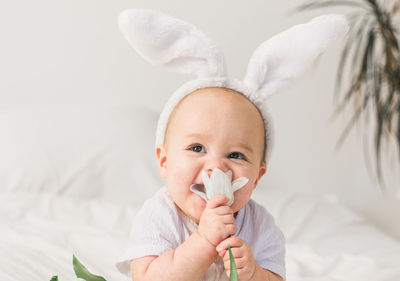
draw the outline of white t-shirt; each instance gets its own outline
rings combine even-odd
[[[175,249],[187,239],[191,234],[197,230],[198,225],[176,208],[174,203],[168,196],[166,187],[164,186],[152,197],[145,201],[135,218],[131,229],[129,243],[125,253],[116,265],[120,272],[130,277],[130,260],[141,257],[151,255],[159,255],[167,251]],[[281,276],[285,279],[285,239],[282,233],[275,223],[273,218],[263,206],[251,199],[238,213],[236,217],[237,232],[233,236],[238,236],[249,244],[251,248],[255,259],[262,268],[267,269]],[[228,281],[224,269],[222,259],[219,259],[211,265],[202,279],[202,281]]]

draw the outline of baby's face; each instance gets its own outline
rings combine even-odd
[[[224,171],[232,170],[232,180],[242,177],[248,177],[248,183],[234,194],[234,202],[232,206],[233,211],[237,212],[249,201],[251,194],[260,178],[266,171],[265,165],[261,165],[264,143],[264,127],[261,115],[253,104],[241,95],[221,88],[207,88],[198,90],[186,97],[176,109],[171,117],[166,136],[165,146],[160,146],[156,149],[161,177],[166,178],[168,191],[172,199],[181,210],[198,223],[206,204],[202,198],[190,191],[189,187],[193,184],[203,184],[200,171],[204,170],[210,175],[214,167]]]

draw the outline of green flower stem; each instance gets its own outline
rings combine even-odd
[[[237,270],[234,258],[229,244],[228,243],[228,248],[230,259],[230,281],[239,281]]]

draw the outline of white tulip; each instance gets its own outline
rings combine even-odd
[[[232,172],[233,171],[229,170],[225,173],[216,167],[212,172],[210,179],[206,172],[202,169],[201,175],[204,185],[204,190],[202,185],[195,184],[191,185],[190,188],[191,191],[197,194],[207,201],[216,195],[224,195],[230,199],[226,205],[231,206],[234,201],[234,192],[238,190],[244,186],[248,182],[248,178],[244,177],[241,177],[232,182]]]

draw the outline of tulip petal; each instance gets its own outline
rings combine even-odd
[[[230,183],[232,180],[232,171],[230,170],[229,169],[226,173],[227,177],[228,175],[229,181]]]
[[[227,185],[231,186],[231,184],[228,179],[227,175],[219,169],[215,168],[212,173],[210,178],[210,182],[211,182],[210,186],[206,186],[207,192],[207,194],[210,194],[209,198],[213,197],[213,196],[221,194],[221,195],[225,195],[225,186]]]
[[[248,180],[249,179],[245,177],[241,177],[241,178],[236,179],[232,184],[233,193],[234,192],[238,190],[243,187],[243,186],[247,184]]]
[[[190,187],[190,190],[194,193],[200,196],[205,200],[207,201],[207,197],[205,192],[200,190],[199,191],[200,185],[196,184],[192,184]]]
[[[196,194],[200,196],[207,201],[216,195],[223,195],[227,197],[229,201],[226,205],[231,206],[234,201],[234,192],[238,190],[245,185],[248,181],[247,177],[242,177],[237,179],[233,182],[231,182],[232,178],[232,172],[233,171],[229,170],[225,173],[221,170],[215,167],[212,172],[210,178],[205,170],[201,170],[201,175],[204,185],[204,186],[197,184],[192,184],[189,189]]]
[[[202,170],[201,172],[201,176],[203,181],[204,186],[208,186],[210,183],[209,178],[206,172],[204,171],[206,170]]]

